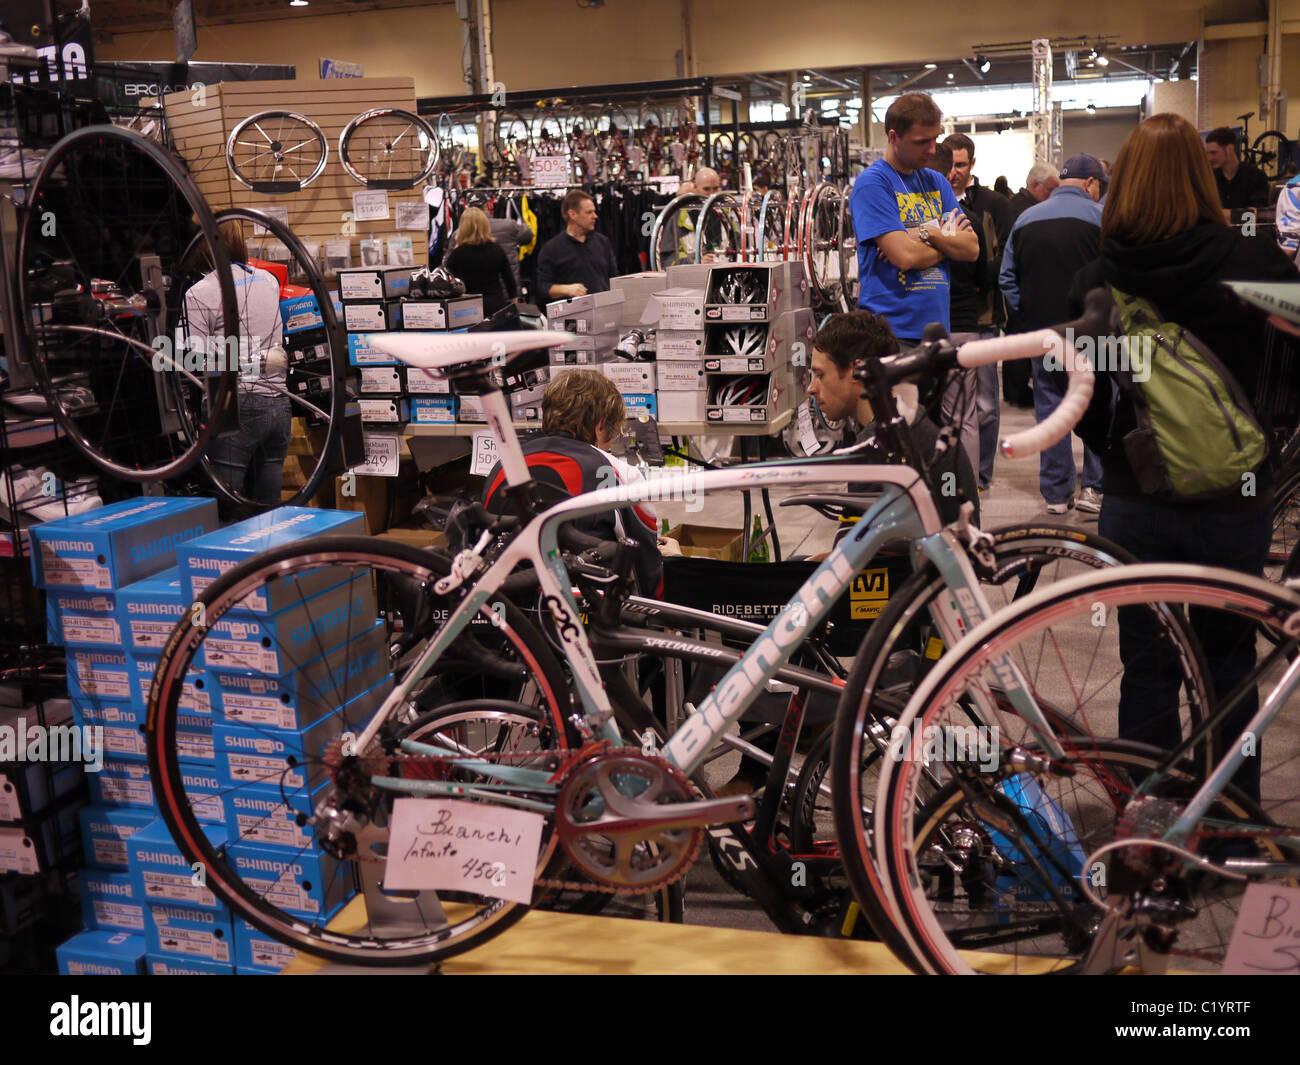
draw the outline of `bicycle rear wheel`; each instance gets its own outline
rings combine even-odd
[[[439,150],[436,134],[424,119],[408,111],[391,108],[380,108],[365,112],[353,118],[340,134],[339,156],[344,169],[353,180],[371,189],[400,190],[414,188],[426,180],[437,166]]]
[[[446,557],[375,537],[323,537],[276,547],[233,568],[201,591],[167,642],[149,695],[147,727],[150,769],[160,811],[187,860],[203,864],[207,886],[240,919],[291,947],[334,960],[371,965],[412,964],[466,951],[520,919],[526,906],[465,889],[392,894],[383,890],[389,828],[396,800],[412,791],[441,794],[469,788],[459,803],[496,805],[511,796],[545,801],[546,787],[522,783],[521,777],[546,780],[574,749],[568,723],[570,697],[563,673],[540,635],[508,600],[493,602],[401,703],[392,707],[376,744],[361,752],[348,747],[410,669],[426,640],[436,635],[456,601],[437,595],[433,585],[450,570]],[[422,711],[453,705],[474,715],[504,704],[535,723],[541,740],[489,752],[453,746],[438,754],[403,746],[403,734]],[[181,704],[189,668],[202,668],[212,702],[212,764],[189,764],[178,753],[178,736],[204,728]],[[270,882],[253,858],[286,862],[316,872],[309,886]],[[529,885],[557,854],[557,839],[548,819],[539,854],[523,859]]]
[[[1229,785],[1194,828],[1184,848],[1214,864],[1201,868],[1172,859],[1158,840],[1205,778],[1200,756],[1171,761],[1170,751],[1114,740],[1115,705],[1125,680],[1141,683],[1139,707],[1154,705],[1153,679],[1186,684],[1173,663],[1143,640],[1122,659],[1097,635],[1135,623],[1155,608],[1188,614],[1193,637],[1215,650],[1208,667],[1251,678],[1209,704],[1217,733],[1223,713],[1249,717],[1252,704],[1238,702],[1239,693],[1276,680],[1287,662],[1284,648],[1274,648],[1254,666],[1258,625],[1284,628],[1300,604],[1296,593],[1233,573],[1188,566],[1145,566],[1101,573],[1044,590],[982,624],[927,677],[897,724],[903,731],[897,758],[883,758],[877,797],[876,857],[912,960],[924,972],[1035,972],[1071,966],[1106,969],[1121,965],[1197,967],[1222,963],[1241,891],[1222,870],[1240,860],[1264,862],[1253,875],[1293,878],[1297,813],[1295,735],[1281,719],[1276,734],[1251,741],[1262,801]],[[1015,663],[1047,713],[1064,759],[1035,758],[1045,747],[1004,699],[988,714],[989,696],[1002,682],[1008,661]],[[956,750],[953,740],[986,729],[979,766]],[[1128,910],[1115,941],[1099,934],[1107,909]],[[1051,703],[1077,708],[1083,728],[1061,729]],[[1147,753],[1122,765],[1115,760],[1125,748]],[[1092,897],[1104,880],[1108,893],[1100,906]],[[962,948],[989,952],[963,959]],[[1267,862],[1290,861],[1271,874]]]
[[[19,313],[14,331],[57,420],[72,443],[100,468],[126,481],[143,482],[173,477],[197,461],[229,408],[238,376],[231,367],[206,376],[180,368],[196,323],[191,323],[182,262],[188,248],[203,260],[208,276],[201,335],[238,335],[237,306],[230,265],[213,216],[195,185],[168,153],[153,141],[119,127],[88,127],[64,137],[48,152],[29,188],[18,237],[16,278]],[[184,376],[206,388],[210,417],[182,426],[168,403],[169,381]]]

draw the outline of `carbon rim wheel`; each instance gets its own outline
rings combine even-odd
[[[282,381],[276,374],[256,378],[264,387],[271,388],[289,402],[292,428],[285,464],[292,494],[274,503],[260,503],[245,491],[245,484],[232,484],[220,471],[212,453],[221,446],[219,438],[205,447],[200,464],[213,488],[242,517],[276,506],[298,505],[312,499],[326,477],[342,471],[338,459],[345,423],[347,364],[344,336],[336,317],[331,293],[314,261],[291,229],[278,219],[250,208],[232,208],[217,214],[217,222],[237,221],[256,224],[287,251],[290,282],[311,289],[323,325],[297,335],[311,337],[310,345],[291,336],[282,336],[287,369]],[[190,377],[174,375],[172,381],[176,408],[188,432],[207,415],[206,397]],[[190,270],[201,256],[197,243],[187,252],[184,262]],[[256,238],[249,243],[256,249]]]
[[[289,111],[268,110],[249,116],[233,129],[226,143],[226,161],[231,174],[245,187],[256,192],[270,194],[286,194],[304,189],[313,183],[325,169],[329,153],[327,140],[317,124],[303,115]]]
[[[439,153],[437,137],[426,121],[417,115],[401,109],[381,108],[368,111],[352,119],[339,135],[339,158],[345,170],[354,181],[368,188],[392,190],[411,189],[423,183],[437,166]]]
[[[119,127],[84,128],[63,138],[49,151],[30,186],[17,244],[18,335],[40,385],[63,432],[97,466],[128,482],[156,481],[180,473],[197,461],[233,398],[237,374],[227,367],[205,376],[210,409],[220,415],[183,429],[167,405],[167,377],[184,372],[175,360],[189,347],[192,327],[178,269],[187,248],[196,243],[212,267],[204,332],[237,335],[236,299],[228,260],[212,215],[198,189],[169,154],[151,140]]]
[[[340,536],[290,543],[258,555],[224,574],[203,590],[169,637],[149,694],[147,734],[151,774],[161,813],[188,861],[203,863],[207,886],[239,918],[291,947],[336,960],[384,966],[430,960],[464,951],[507,928],[527,907],[465,891],[421,892],[403,906],[403,926],[369,921],[356,897],[359,883],[382,875],[392,801],[402,793],[382,783],[393,775],[461,787],[485,763],[457,751],[440,759],[409,751],[397,762],[384,746],[348,753],[348,735],[356,736],[443,621],[449,604],[431,586],[448,571],[449,559],[375,538]],[[543,710],[556,736],[566,737],[569,696],[562,673],[543,641],[511,603],[504,602],[454,642],[445,659],[415,686],[414,701],[396,707],[387,734],[392,741],[422,699],[478,701],[504,691],[511,702],[530,701]],[[178,759],[178,743],[189,726],[181,709],[187,671],[200,651],[214,705],[213,750],[224,763],[205,773]],[[248,848],[277,841],[291,859],[320,867],[316,909],[285,903],[285,895],[251,874],[239,858]],[[295,757],[254,743],[288,742],[278,726],[312,708],[324,713]],[[501,764],[553,773],[568,747],[562,738],[551,751],[502,754]],[[291,630],[283,613],[260,621],[230,611],[283,604],[296,623]],[[548,828],[530,880],[550,862],[557,840]],[[227,841],[218,848],[201,827],[220,820]],[[266,654],[280,661],[268,687]],[[216,774],[223,780],[213,791],[202,783]],[[327,828],[352,825],[344,835]],[[376,885],[377,900],[391,899]],[[333,908],[348,907],[336,921]]]

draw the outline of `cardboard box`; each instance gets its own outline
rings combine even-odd
[[[232,914],[224,905],[217,909],[200,908],[166,903],[150,904],[146,921],[145,938],[148,953],[163,956],[174,956],[223,964],[231,963],[234,951],[233,942]]]
[[[130,700],[105,700],[73,699],[73,719],[80,727],[102,727],[104,756],[109,758],[142,761],[148,756],[145,738],[140,728],[144,716]]]
[[[201,975],[234,975],[234,965],[212,962],[198,958],[182,958],[160,954],[147,954],[146,958],[149,974],[164,976]]]
[[[486,415],[482,405],[482,397],[473,395],[462,395],[457,397],[457,422],[486,424]]]
[[[314,294],[308,294],[287,298],[280,301],[281,318],[286,339],[292,335],[323,329],[324,321]],[[336,298],[331,299],[336,319],[342,316],[344,305]]]
[[[411,267],[392,268],[361,268],[343,269],[338,272],[338,295],[344,301],[375,301],[406,296],[409,292]]]
[[[343,318],[345,329],[350,333],[365,333],[402,329],[402,300],[380,300],[345,304],[343,308]]]
[[[750,322],[771,321],[788,311],[808,308],[810,304],[809,285],[802,263],[793,261],[764,263],[732,264],[714,267],[709,276],[704,317],[706,322]],[[723,285],[726,278],[734,271],[751,272],[757,277],[760,290],[759,299],[748,302],[729,303],[723,297]]]
[[[645,416],[658,419],[658,408],[655,394],[621,393],[627,418],[631,420]]]
[[[812,310],[805,308],[782,313],[769,325],[743,325],[738,328],[763,328],[767,334],[761,352],[749,355],[736,355],[728,352],[725,340],[727,332],[737,326],[713,324],[706,327],[706,352],[704,363],[706,371],[725,373],[763,373],[786,368],[797,358],[802,366],[810,366],[816,334],[816,324]]]
[[[146,946],[144,937],[128,933],[96,930],[79,933],[58,947],[56,953],[58,972],[62,975],[142,975]]]
[[[117,594],[117,616],[122,637],[120,643],[128,652],[143,651],[160,654],[177,622],[191,603],[185,598],[179,566],[173,567],[127,586]]]
[[[234,924],[236,965],[239,972],[250,971],[260,973],[277,973],[293,962],[297,956],[295,949],[269,936],[236,917]]]
[[[149,904],[165,903],[209,911],[223,910],[225,906],[198,875],[177,846],[168,828],[160,817],[127,839],[129,877],[134,886],[134,899]],[[227,844],[228,837],[225,825],[204,825],[203,829],[208,841],[218,850]]]
[[[215,681],[206,671],[191,667],[183,684],[179,707],[185,713],[211,718],[214,706],[213,689]],[[133,707],[143,717],[146,710],[149,693],[161,655],[147,652],[128,652],[129,663],[133,666],[132,694],[131,699]]]
[[[373,346],[371,342],[372,333],[347,333],[349,363],[353,366],[400,366],[399,360]]]
[[[713,268],[712,264],[683,263],[669,266],[667,270],[667,284],[664,288],[684,288],[697,289],[703,292],[707,285],[710,272]]]
[[[52,802],[75,790],[84,783],[86,768],[83,761],[50,764],[37,761],[15,761],[0,764],[0,822],[19,821],[41,813]],[[103,749],[107,753],[109,739],[105,735]],[[48,715],[45,719],[47,725],[56,724]]]
[[[455,424],[459,397],[449,395],[431,395],[411,396],[409,400],[409,424]]]
[[[386,624],[377,620],[367,632],[313,659],[287,677],[267,677],[254,674],[214,674],[214,702],[226,721],[266,729],[301,729],[338,709],[338,693],[344,691],[366,692],[391,675],[388,665]]]
[[[731,382],[732,378],[721,376],[710,376],[706,422],[713,424],[767,424],[791,409],[793,405],[794,388],[788,373],[775,372],[765,375],[752,375],[766,378],[766,397],[763,401],[741,404],[719,403],[718,398],[724,388]]]
[[[669,287],[666,271],[649,271],[614,277],[610,280],[611,291],[622,292],[624,299],[621,321],[621,329],[627,329],[641,325],[647,303],[655,293]]]
[[[620,330],[625,296],[621,290],[602,291],[548,303],[546,309],[549,328],[562,330],[581,335],[593,335]]]
[[[699,361],[704,353],[705,334],[703,328],[680,330],[662,328],[656,331],[656,356],[658,361]]]
[[[484,318],[482,295],[467,295],[457,298],[444,300],[409,298],[403,304],[403,328],[407,330],[424,331],[454,331],[481,323]]]
[[[69,650],[66,656],[67,682],[70,697],[74,699],[96,699],[117,700],[130,703],[132,672],[125,651],[77,648]]]
[[[229,847],[229,862],[243,881],[278,908],[311,920],[326,920],[340,908],[352,894],[350,874],[339,875],[337,860],[315,849],[293,856],[279,848],[239,842]]]
[[[621,361],[601,364],[601,370],[615,385],[622,394],[650,394],[656,390],[656,364],[652,362],[633,362]]]
[[[661,330],[696,330],[702,328],[704,321],[704,291],[699,288],[675,287],[658,292],[653,296],[660,309],[656,327]]]
[[[57,645],[89,647],[121,647],[123,642],[121,629],[118,621],[116,595],[110,592],[89,592],[64,590],[48,592],[46,598],[47,634],[50,642]]]
[[[437,371],[408,366],[402,369],[405,392],[410,395],[423,395],[427,394],[446,395],[451,393],[450,381]]]
[[[661,383],[660,390],[657,394],[659,413],[658,420],[664,423],[704,423],[706,418],[707,392],[702,389],[691,391],[664,391]]]
[[[101,805],[126,806],[150,810],[154,808],[153,796],[147,764],[143,762],[106,757],[100,772],[88,775],[89,792],[93,803]]]
[[[407,401],[401,398],[371,398],[360,398],[359,403],[362,422],[369,424],[399,424],[409,421]]]
[[[33,876],[50,872],[64,865],[80,853],[78,816],[80,805],[79,799],[71,798],[59,806],[48,809],[35,817],[16,825],[0,824],[0,874],[16,873],[22,876]]]
[[[242,842],[264,844],[281,848],[290,848],[296,853],[315,845],[314,829],[309,821],[304,826],[298,823],[299,814],[309,819],[313,816],[316,803],[331,782],[325,781],[314,792],[296,791],[283,795],[279,787],[254,785],[229,792],[226,797],[227,825],[232,837]]]
[[[393,527],[379,534],[380,538],[389,539],[420,549],[435,548],[446,548],[446,536],[443,531],[425,527],[416,528],[398,527]]]
[[[84,869],[77,875],[82,902],[82,914],[88,928],[144,934],[145,904],[135,898],[134,886],[130,873]]]
[[[702,362],[668,362],[659,364],[657,368],[657,387],[660,394],[671,392],[705,392],[707,388],[707,380]]]
[[[400,367],[363,367],[360,371],[360,393],[365,394],[375,393],[387,395],[397,395],[403,392],[403,380]]]
[[[138,497],[87,512],[58,519],[33,527],[30,532],[33,543],[32,562],[34,584],[43,589],[74,588],[113,591],[172,566],[180,546],[219,527],[216,502],[210,499],[177,497],[158,498]]]
[[[79,814],[83,852],[88,865],[111,870],[126,871],[129,867],[127,839],[157,819],[151,810],[97,805],[82,807]]]
[[[298,333],[291,336],[286,336],[284,345],[289,356],[289,365],[290,369],[307,365],[329,364],[332,359],[332,349],[324,330],[320,329]]]
[[[712,558],[722,561],[740,561],[743,538],[742,530],[690,524],[680,524],[670,528],[666,535],[680,544],[683,556]]]
[[[321,535],[365,535],[362,515],[350,511],[295,507],[281,507],[232,525],[186,544],[177,554],[185,601],[191,602],[221,574],[255,555],[280,545]],[[317,592],[336,585],[348,577],[347,571],[337,567],[323,568],[298,575],[290,582],[273,580],[247,597],[239,606],[240,611],[264,614],[276,612]]]

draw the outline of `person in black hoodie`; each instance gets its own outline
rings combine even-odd
[[[1214,351],[1250,397],[1255,393],[1264,345],[1265,318],[1238,301],[1223,280],[1296,280],[1296,269],[1271,241],[1250,239],[1224,223],[1211,170],[1195,127],[1175,114],[1159,114],[1144,121],[1129,135],[1116,158],[1103,217],[1100,257],[1077,273],[1068,296],[1072,314],[1081,314],[1087,292],[1106,285],[1151,301],[1162,319],[1183,327]],[[1221,566],[1261,576],[1271,536],[1271,486],[1262,470],[1252,493],[1199,504],[1142,494],[1121,442],[1135,424],[1133,411],[1102,372],[1091,403],[1076,430],[1101,458],[1103,502],[1098,531],[1146,562],[1182,562]],[[1167,712],[1179,698],[1177,668],[1129,668],[1143,649],[1159,642],[1147,614],[1130,607],[1120,611],[1120,642],[1125,671],[1120,693],[1119,730],[1121,737],[1171,748],[1181,738],[1176,716]],[[1194,619],[1217,694],[1226,693],[1255,666],[1255,627],[1216,610],[1211,632],[1206,618]],[[1259,793],[1259,757],[1249,759],[1235,782],[1255,798]],[[1242,729],[1257,707],[1255,697],[1244,700],[1226,729]]]

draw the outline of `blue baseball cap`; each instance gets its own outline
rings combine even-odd
[[[1079,153],[1069,158],[1061,169],[1059,176],[1060,180],[1094,178],[1104,183],[1107,179],[1100,160],[1091,154]]]

